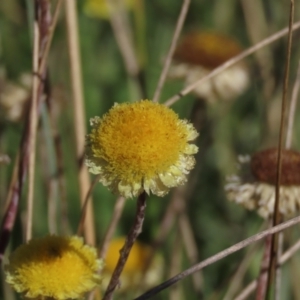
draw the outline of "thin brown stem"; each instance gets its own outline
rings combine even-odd
[[[270,252],[272,236],[268,236],[265,240],[264,251],[260,268],[260,273],[258,278],[258,282],[256,291],[256,295],[255,299],[257,300],[261,300],[265,299],[266,290],[267,276],[266,270],[267,270],[269,264],[270,258]]]
[[[106,0],[108,6],[110,10],[110,20],[113,31],[123,60],[126,71],[133,83],[135,88],[138,92],[138,98],[146,98],[146,92],[144,84],[144,80],[145,79],[141,78],[140,69],[135,51],[130,24],[129,24],[125,9],[122,1],[119,1],[117,6],[111,4],[112,0]]]
[[[293,257],[296,252],[299,251],[300,247],[300,241],[299,239],[296,243],[283,253],[278,261],[278,266],[282,266],[285,263],[292,257]],[[236,300],[242,300],[247,299],[250,294],[256,289],[257,285],[257,279],[255,279],[246,286],[235,299]],[[267,273],[267,271],[264,272]]]
[[[173,242],[173,246],[171,252],[171,256],[169,272],[169,276],[172,276],[180,271],[182,263],[182,243],[181,234],[178,227],[177,229],[176,227],[176,232],[175,241]],[[178,300],[183,299],[182,291],[180,287],[178,286],[173,286],[170,290],[170,294],[169,299],[172,300]]]
[[[290,28],[286,28],[272,35],[260,42],[244,51],[240,54],[232,58],[221,65],[202,78],[193,83],[185,88],[175,95],[167,100],[163,105],[170,106],[175,103],[193,90],[199,85],[204,82],[219,74],[228,68],[260,49],[274,42],[279,39],[288,34]],[[292,30],[294,31],[300,28],[300,20],[293,25]]]
[[[87,211],[90,199],[91,199],[91,196],[94,189],[98,183],[99,181],[100,175],[99,175],[95,177],[85,197],[84,202],[81,208],[81,213],[79,222],[76,235],[77,234],[78,236],[82,236],[84,232],[84,228],[85,220],[87,215]]]
[[[143,276],[141,282],[143,282],[143,279],[149,269],[157,251],[161,246],[166,239],[168,235],[174,224],[176,216],[182,211],[183,211],[185,207],[182,194],[186,191],[184,186],[180,186],[173,190],[172,198],[169,203],[162,219],[158,228],[158,233],[154,240],[152,244],[151,252],[147,258],[143,272]]]
[[[277,171],[275,193],[275,198],[273,220],[272,225],[274,226],[280,223],[280,219],[281,217],[279,209],[280,191],[281,169],[282,156],[282,152],[284,136],[286,113],[287,100],[288,88],[289,77],[290,63],[292,40],[292,29],[294,21],[294,1],[292,0],[290,2],[290,12],[289,29],[287,50],[286,59],[286,64],[285,69],[283,91],[281,113],[280,131],[279,138],[278,146],[277,167]],[[270,261],[268,273],[267,296],[270,300],[272,286],[274,279],[276,276],[276,267],[277,263],[278,251],[278,234],[274,234],[272,238],[272,243],[270,251]]]
[[[27,241],[31,239],[32,235],[33,204],[34,192],[35,161],[36,147],[36,142],[37,120],[37,112],[38,92],[39,80],[38,76],[33,75],[32,97],[31,105],[30,109],[29,126],[29,132],[28,149],[29,153],[28,160],[28,182],[27,205],[27,215],[26,219],[25,240]],[[34,75],[38,71],[39,61],[39,55],[40,33],[39,26],[37,18],[34,22],[34,28],[33,63],[33,73]]]
[[[85,126],[85,112],[83,94],[83,90],[81,74],[81,64],[78,31],[77,9],[76,7],[77,3],[73,0],[65,0],[65,6],[67,26],[68,49],[69,53],[72,91],[72,96],[74,103],[74,123],[76,143],[76,152],[78,167],[78,175],[81,205],[84,205],[86,195],[87,195],[90,185],[90,179],[88,171],[84,164],[85,133],[86,135]],[[93,210],[93,205],[91,199],[88,202],[84,227],[85,237],[88,244],[95,245],[95,234]]]
[[[38,73],[40,77],[43,72],[44,72],[48,58],[50,47],[52,42],[53,36],[57,23],[61,8],[62,2],[64,0],[58,0],[55,8],[51,25],[47,29],[47,34],[48,38],[44,46],[43,52],[40,61],[39,65],[39,69]]]
[[[247,251],[246,255],[244,256],[243,260],[239,265],[237,270],[233,276],[230,280],[229,287],[224,297],[223,296],[223,300],[230,300],[234,298],[233,295],[235,295],[237,291],[242,284],[245,274],[249,267],[250,262],[253,261],[253,255],[257,253],[258,247],[261,245],[257,244],[252,244]]]
[[[120,252],[120,256],[116,267],[113,273],[110,281],[104,296],[102,300],[111,300],[113,296],[113,293],[117,286],[119,282],[119,278],[122,272],[128,258],[133,245],[137,237],[141,233],[143,222],[145,217],[146,201],[146,193],[144,192],[137,198],[137,207],[135,219],[132,227],[128,234],[124,245]]]
[[[169,69],[172,59],[177,43],[179,37],[186,18],[190,3],[190,0],[184,0],[182,4],[181,10],[178,18],[173,37],[171,43],[170,48],[166,57],[164,65],[154,94],[153,99],[154,102],[158,102],[160,97],[161,92],[165,82]]]
[[[230,247],[220,252],[197,264],[182,272],[150,290],[144,294],[134,299],[137,300],[142,300],[149,299],[163,290],[183,279],[188,276],[228,256],[240,250],[253,243],[265,238],[270,235],[284,230],[299,223],[300,223],[300,216],[299,216],[273,227],[258,233]]]
[[[299,61],[298,66],[297,73],[295,81],[292,92],[291,100],[290,105],[288,119],[287,132],[286,139],[286,143],[285,145],[286,149],[290,149],[292,144],[293,128],[295,116],[297,102],[299,93],[300,83],[300,63]]]
[[[198,259],[198,253],[197,246],[191,225],[191,224],[186,212],[184,210],[179,216],[179,226],[181,234],[181,236],[186,253],[189,260],[190,264],[194,264],[197,263]],[[202,290],[203,281],[202,274],[199,272],[192,274],[192,278],[194,289],[197,295],[201,295],[200,294]]]
[[[99,257],[101,258],[105,258],[109,244],[116,229],[118,223],[122,214],[125,204],[126,200],[123,196],[119,196],[115,204],[113,213],[102,243],[102,246],[99,252]]]

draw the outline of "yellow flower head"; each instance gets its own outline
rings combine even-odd
[[[85,2],[84,9],[85,13],[89,16],[94,17],[105,19],[109,19],[110,15],[110,9],[108,6],[107,0],[86,0]],[[118,1],[110,1],[111,8],[113,11],[118,9],[122,1],[120,0]],[[124,4],[127,9],[131,8],[133,4],[133,0],[123,0]]]
[[[147,245],[138,241],[136,241],[132,248],[127,261],[120,278],[121,282],[120,287],[120,292],[125,292],[128,290],[132,291],[142,286],[144,289],[149,288],[160,282],[163,273],[163,269],[164,265],[162,255],[156,254],[145,275],[143,274],[146,267],[148,263],[148,260],[151,254],[151,248]],[[108,284],[108,280],[113,272],[117,264],[118,260],[120,256],[120,251],[125,243],[125,237],[119,237],[114,239],[110,242],[105,260],[105,265],[103,273],[103,287]]]
[[[18,293],[24,293],[26,298],[37,298],[48,297],[56,300],[75,299],[79,298],[85,293],[90,291],[100,283],[100,276],[96,273],[102,266],[102,261],[97,259],[97,254],[95,249],[89,246],[83,244],[83,240],[77,236],[70,237],[49,236],[42,238],[34,239],[16,249],[9,258],[9,264],[5,266],[6,280]]]
[[[95,117],[90,120],[92,131],[87,137],[86,163],[91,173],[100,175],[100,182],[111,190],[127,198],[136,196],[145,190],[148,194],[152,193],[161,196],[165,195],[170,188],[183,184],[186,180],[186,174],[193,168],[195,161],[192,155],[196,153],[198,149],[195,145],[188,143],[196,138],[198,134],[191,124],[184,120],[180,120],[175,112],[163,105],[147,100],[134,103],[115,104],[103,118]]]

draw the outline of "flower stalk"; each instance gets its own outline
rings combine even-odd
[[[113,293],[119,283],[119,279],[130,253],[132,247],[138,236],[141,232],[145,216],[146,202],[146,193],[144,192],[137,198],[137,208],[134,223],[131,229],[128,234],[124,245],[120,252],[120,257],[118,261],[117,265],[114,271],[109,284],[105,293],[103,300],[112,300]]]

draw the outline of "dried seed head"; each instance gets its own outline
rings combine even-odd
[[[277,170],[277,162],[278,152],[277,148],[273,148],[261,151],[254,154],[251,159],[251,168],[253,176],[259,181],[267,183],[274,185],[276,184]],[[282,155],[281,180],[280,178],[281,185],[287,186],[294,185],[300,185],[300,153],[296,151],[288,150],[282,150]]]
[[[174,56],[176,60],[194,65],[200,65],[208,69],[212,69],[218,66],[223,63],[227,60],[242,52],[242,47],[235,40],[230,37],[218,33],[210,32],[191,32],[184,37],[181,41],[176,49]]]

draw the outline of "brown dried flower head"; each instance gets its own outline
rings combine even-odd
[[[273,214],[275,199],[275,189],[277,174],[277,167],[278,151],[275,147],[255,153],[251,158],[249,156],[239,157],[239,163],[240,171],[238,175],[228,176],[225,189],[228,199],[241,205],[250,210],[256,210],[258,214],[264,218],[268,218]],[[300,208],[300,152],[289,150],[282,150],[282,157],[279,204],[279,210],[282,216],[290,216],[296,213]]]
[[[177,47],[174,54],[174,61],[169,70],[169,78],[178,79],[184,79],[186,86],[194,83],[198,80],[204,77],[214,69],[233,57],[241,53],[243,49],[240,44],[230,37],[216,32],[193,32],[185,35]],[[245,62],[239,62],[208,80],[198,85],[193,91],[196,96],[209,102],[215,102],[218,100],[232,100],[245,91],[249,83],[249,73],[248,68]]]
[[[199,65],[204,67],[208,69],[213,69],[217,67],[229,59],[241,53],[243,49],[242,48],[239,43],[230,37],[218,33],[210,32],[193,32],[186,35],[181,41],[176,49],[174,55],[174,59],[190,64],[195,65]]]

